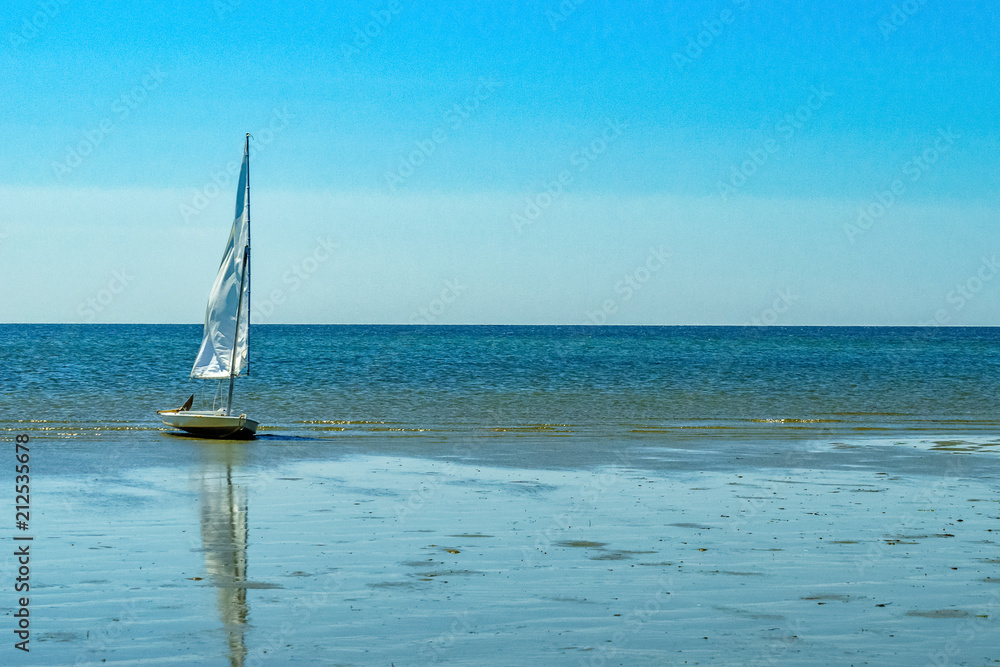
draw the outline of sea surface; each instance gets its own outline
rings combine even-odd
[[[1000,425],[1000,328],[456,326],[369,326],[255,325],[251,331],[251,375],[237,379],[234,408],[260,421],[262,435],[332,436],[339,432],[367,432],[377,429],[406,433],[449,432],[552,427],[574,434],[618,437],[652,430],[664,436],[711,435],[714,430],[738,437],[778,436],[803,432],[890,435],[945,430],[966,434],[990,433]],[[154,410],[175,407],[195,393],[195,409],[210,407],[218,383],[187,378],[202,332],[197,325],[13,325],[0,325],[0,428],[43,429],[74,439],[113,429],[155,433],[160,427]]]
[[[1000,411],[1000,328],[377,326],[252,326],[250,376],[236,379],[234,407],[262,423],[255,441],[228,443],[177,435],[159,422],[155,410],[179,406],[193,393],[196,408],[211,407],[218,383],[187,378],[202,334],[196,325],[0,325],[0,439],[6,442],[0,480],[9,517],[0,544],[0,665],[345,664],[357,665],[994,664],[1000,624]],[[30,537],[30,654],[14,647],[21,593],[15,593],[14,538]],[[15,528],[15,435],[29,437],[30,520]]]

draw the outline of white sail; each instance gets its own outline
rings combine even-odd
[[[249,202],[248,198],[249,158],[247,142],[240,173],[233,226],[207,305],[202,344],[191,372],[191,378],[204,378],[221,379],[239,375],[247,368],[248,360],[249,289]]]

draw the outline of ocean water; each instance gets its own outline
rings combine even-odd
[[[15,434],[30,435],[30,525],[2,532],[0,541],[31,535],[31,654],[0,645],[0,664],[90,665],[437,664],[471,665],[750,664],[987,664],[1000,659],[1000,560],[996,556],[1000,523],[997,329],[855,328],[394,326],[253,326],[250,377],[237,379],[235,405],[262,423],[256,441],[228,443],[175,435],[158,421],[155,410],[179,405],[194,392],[196,407],[210,407],[217,383],[188,379],[202,329],[192,325],[0,325],[0,436],[11,449]],[[0,629],[13,637],[15,559],[0,556]],[[15,461],[11,455],[6,500],[13,522]]]
[[[791,463],[818,465],[814,457],[837,448],[886,445],[987,452],[997,447],[1000,424],[1000,330],[989,328],[849,328],[501,326],[262,326],[251,331],[251,375],[236,380],[234,407],[259,421],[258,441],[282,447],[251,449],[251,455],[279,463],[288,457],[323,458],[332,452],[436,457],[459,461],[552,468],[634,463],[671,468],[703,467],[707,462],[674,455],[678,448],[716,453],[716,465]],[[202,328],[192,325],[1,325],[0,431],[36,433],[59,445],[49,461],[54,471],[93,465],[93,443],[121,458],[175,455],[164,443],[176,439],[154,411],[178,406],[194,393],[196,409],[211,407],[229,384],[188,378]]]
[[[986,328],[751,327],[309,326],[255,325],[251,332],[251,376],[237,380],[235,407],[262,422],[262,435],[322,435],[332,428],[452,431],[558,425],[577,433],[616,436],[650,428],[679,433],[725,428],[740,435],[791,433],[796,429],[894,433],[944,428],[966,432],[994,429],[1000,421],[1000,329]],[[155,410],[179,405],[193,392],[197,407],[210,407],[217,383],[187,378],[201,333],[198,325],[0,325],[2,428],[59,428],[73,438],[109,428],[159,430]]]

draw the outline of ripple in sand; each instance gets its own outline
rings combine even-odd
[[[409,581],[385,581],[381,582],[370,583],[366,585],[371,588],[413,588],[415,584]]]
[[[417,577],[425,581],[433,578],[445,576],[458,576],[481,575],[485,574],[481,571],[473,570],[453,570],[440,570],[428,572],[423,572],[409,575],[407,576]]]
[[[755,620],[782,621],[785,617],[779,614],[772,614],[755,612],[745,609],[720,605],[714,605],[715,609],[732,614],[739,617],[748,618]]]
[[[802,597],[801,600],[822,601],[841,601],[846,602],[852,599],[852,596],[844,594],[821,594],[819,595]]]
[[[938,534],[908,535],[885,536],[884,541],[890,545],[901,544],[919,544],[916,540],[920,540],[932,538],[951,538],[956,536],[954,534],[946,533],[940,533]]]
[[[557,543],[558,546],[568,547],[589,548],[598,548],[606,546],[607,543],[582,540],[575,540],[571,541],[562,541]]]
[[[968,611],[957,609],[941,609],[939,610],[911,610],[906,612],[907,616],[930,618],[966,618],[972,615]]]

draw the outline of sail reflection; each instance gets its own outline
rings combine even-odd
[[[205,448],[200,480],[201,500],[201,532],[207,572],[217,591],[217,601],[220,617],[227,634],[230,664],[235,667],[242,667],[246,656],[245,633],[248,611],[246,596],[247,570],[248,501],[246,487],[233,482],[233,467],[238,465],[241,453],[239,446],[215,443]]]

